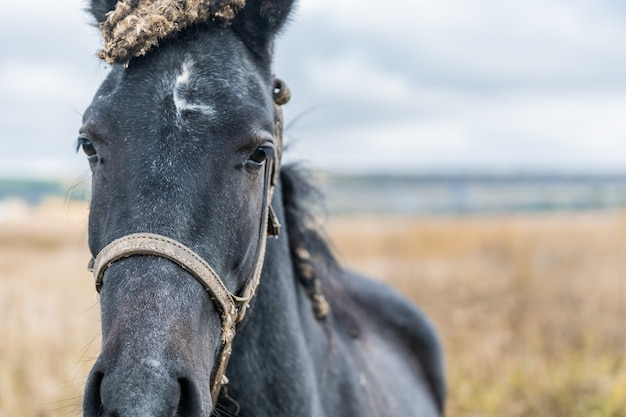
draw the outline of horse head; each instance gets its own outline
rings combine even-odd
[[[242,319],[262,267],[267,230],[277,231],[271,206],[272,192],[279,170],[282,145],[280,103],[285,102],[285,89],[273,79],[270,66],[273,38],[286,21],[294,0],[196,1],[92,0],[91,9],[105,36],[105,49],[99,54],[113,66],[85,113],[77,144],[87,156],[92,173],[92,197],[89,221],[89,241],[101,303],[102,350],[90,374],[84,397],[84,416],[207,416],[214,408],[221,386],[236,323]]]

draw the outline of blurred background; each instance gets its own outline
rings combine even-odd
[[[446,348],[450,386],[449,416],[626,416],[626,119],[626,3],[610,0],[535,0],[505,2],[494,0],[417,0],[359,1],[301,0],[294,18],[275,46],[275,73],[290,85],[293,100],[285,107],[287,159],[312,170],[325,196],[326,230],[342,261],[398,288],[421,305],[439,328]],[[80,392],[99,343],[98,306],[85,264],[89,256],[86,247],[89,176],[84,156],[73,151],[82,113],[109,69],[95,57],[101,41],[82,0],[33,1],[7,3],[0,13],[0,326],[0,417],[20,415],[80,415]]]

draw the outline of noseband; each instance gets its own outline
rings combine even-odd
[[[131,234],[115,240],[101,250],[95,259],[90,262],[90,270],[92,270],[98,293],[103,285],[103,277],[106,269],[118,260],[139,255],[151,255],[165,258],[176,264],[189,273],[201,283],[210,296],[220,313],[222,328],[221,346],[211,378],[211,393],[213,404],[216,404],[222,387],[228,383],[225,373],[232,350],[232,342],[236,333],[236,327],[243,319],[259,284],[265,256],[267,236],[278,237],[280,225],[271,206],[274,189],[279,177],[282,142],[282,134],[283,120],[281,106],[289,101],[290,95],[288,87],[279,79],[275,79],[272,93],[277,112],[277,117],[274,134],[277,150],[276,157],[267,160],[264,173],[264,186],[263,203],[256,258],[253,270],[240,295],[236,295],[230,292],[213,268],[199,255],[183,244],[166,236],[149,233],[139,233]]]

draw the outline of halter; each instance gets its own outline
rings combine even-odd
[[[105,270],[118,260],[139,255],[150,255],[162,257],[176,264],[189,273],[201,283],[210,296],[219,311],[222,324],[221,348],[211,378],[211,393],[213,404],[216,404],[222,387],[229,383],[225,374],[229,359],[232,352],[232,342],[235,336],[237,325],[244,319],[246,312],[259,284],[265,256],[267,236],[278,237],[280,225],[271,206],[274,189],[279,178],[283,119],[281,105],[287,103],[290,97],[289,88],[280,80],[275,78],[272,95],[278,114],[275,127],[275,136],[277,151],[275,158],[268,158],[265,166],[263,204],[258,241],[258,249],[253,270],[240,295],[236,295],[230,292],[213,268],[198,254],[178,241],[162,235],[149,233],[137,233],[128,235],[113,241],[99,252],[95,259],[91,260],[89,268],[92,272],[95,280],[96,290],[100,292],[103,282]]]

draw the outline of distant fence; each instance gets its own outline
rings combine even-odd
[[[327,209],[330,214],[359,212],[370,213],[413,214],[456,214],[489,213],[590,210],[626,207],[626,176],[523,175],[483,175],[391,176],[320,176],[321,189],[325,195]]]

